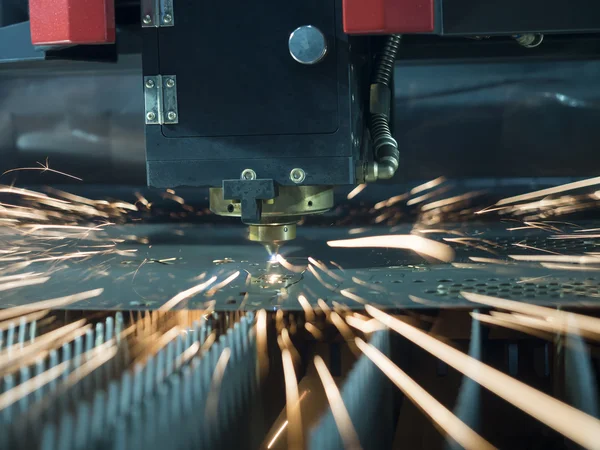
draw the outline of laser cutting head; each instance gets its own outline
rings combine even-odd
[[[249,239],[263,244],[271,254],[276,253],[282,244],[296,238],[296,225],[303,215],[322,214],[330,209],[334,203],[333,189],[328,186],[281,186],[276,189],[276,195],[272,198],[258,198],[265,196],[249,188],[248,183],[259,182],[263,180],[240,180],[240,188],[237,192],[236,199],[227,199],[228,194],[232,194],[223,188],[210,188],[210,210],[216,214],[224,216],[239,217],[249,226]],[[251,209],[251,215],[247,211]]]

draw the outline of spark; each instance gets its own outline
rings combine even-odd
[[[353,276],[351,279],[355,284],[365,287],[369,289],[374,290],[381,292],[386,292],[386,289],[380,285],[376,284],[372,284]]]
[[[70,374],[64,385],[66,387],[73,385],[91,373],[103,364],[107,362],[117,354],[118,348],[114,343],[114,337],[113,340],[109,341],[93,350],[92,357]]]
[[[363,227],[361,228],[354,228],[349,230],[348,233],[350,235],[361,234],[369,231],[370,229],[371,228]]]
[[[318,305],[325,314],[328,319],[329,319],[331,311],[331,309],[323,299],[319,298],[317,301],[317,303]]]
[[[417,253],[429,256],[438,260],[446,262],[452,261],[454,257],[454,252],[451,247],[445,244],[419,236],[413,235],[383,235],[345,240],[328,241],[327,244],[331,247],[354,248],[391,248],[411,250]]]
[[[49,314],[50,310],[41,311],[32,313],[25,315],[20,316],[19,326],[33,322],[41,319]],[[5,331],[9,328],[15,323],[14,321],[9,319],[4,321],[0,322],[0,332]]]
[[[215,275],[205,282],[197,285],[191,288],[181,292],[176,295],[171,299],[161,306],[157,311],[167,311],[171,309],[177,305],[182,301],[194,296],[201,292],[213,283],[217,278]]]
[[[538,198],[581,188],[595,185],[600,183],[600,177],[596,177],[585,180],[564,184],[559,186],[540,190],[516,196],[505,198],[496,203],[497,206],[505,205]]]
[[[286,415],[289,422],[288,436],[288,448],[296,448],[300,449],[304,448],[304,438],[302,430],[302,421],[298,386],[292,356],[288,349],[282,349],[282,358],[286,396]]]
[[[290,332],[288,328],[283,328],[280,335],[281,337],[281,343],[283,344],[282,351],[284,348],[289,350],[293,358],[295,364],[301,362],[301,357],[298,351],[294,345],[290,337]]]
[[[277,431],[270,442],[268,443],[267,448],[268,449],[272,448],[272,447],[278,438],[287,426],[288,426],[289,422],[290,421],[286,420],[285,421],[282,425]]]
[[[412,206],[424,202],[442,194],[450,190],[452,186],[444,186],[440,188],[422,195],[418,197],[415,197],[407,201],[406,206]]]
[[[600,264],[600,257],[592,256],[583,256],[561,255],[508,255],[508,257],[517,261],[536,262],[548,262],[563,263],[586,264]]]
[[[574,264],[572,265],[568,264],[550,263],[539,263],[542,267],[555,270],[564,270],[577,271],[596,272],[600,271],[600,267],[583,266]]]
[[[391,316],[367,304],[366,309],[371,315],[406,338],[489,390],[528,414],[582,446],[588,448],[599,449],[600,445],[598,438],[600,434],[600,421],[593,417],[523,383],[442,342],[426,333]]]
[[[349,289],[344,289],[340,291],[340,294],[345,297],[355,301],[362,304],[367,304],[368,302],[367,300],[350,291]]]
[[[240,272],[241,271],[237,271],[225,279],[221,282],[212,287],[206,294],[208,297],[212,296],[218,291],[229,284],[233,281],[239,276]]]
[[[564,334],[577,334],[596,341],[600,340],[600,330],[594,332],[584,329],[580,330],[568,323],[569,319],[577,325],[578,325],[574,316],[566,316],[564,320],[558,321],[551,321],[525,315],[514,313],[510,314],[491,311],[490,314],[494,317],[498,318],[507,322],[516,322],[529,327],[548,332]]]
[[[330,261],[330,265],[331,264],[341,271],[341,272],[345,272],[344,271],[343,267],[337,263],[333,261]]]
[[[546,307],[510,300],[478,294],[465,292],[460,292],[463,297],[472,302],[486,305],[523,314],[542,317],[547,321],[558,323],[569,323],[570,319],[574,321],[575,326],[581,330],[586,330],[592,333],[600,334],[600,319],[584,315],[568,312],[561,311]]]
[[[102,294],[105,289],[102,288],[92,290],[66,296],[58,298],[40,301],[10,308],[0,311],[0,320],[4,320],[30,312],[48,309],[54,309],[59,308],[81,301],[97,297]]]
[[[362,448],[357,434],[348,411],[345,406],[339,390],[325,363],[321,357],[317,355],[314,359],[314,363],[324,388],[327,399],[329,403],[332,414],[345,448],[358,450]]]
[[[260,373],[262,378],[268,373],[269,363],[267,333],[267,314],[265,309],[258,311],[256,318],[256,336],[258,360]]]
[[[331,312],[330,317],[331,321],[338,330],[346,342],[347,342],[350,349],[356,355],[358,352],[355,346],[354,341],[355,335],[349,327],[341,316],[336,312]]]
[[[423,211],[429,211],[433,210],[456,203],[474,198],[481,195],[481,192],[469,192],[467,193],[433,202],[423,205],[421,209]]]
[[[283,258],[283,256],[277,253],[276,258],[277,262],[278,262],[286,269],[296,273],[301,273],[305,271],[307,267],[293,265]]]
[[[47,384],[61,376],[70,365],[71,361],[64,361],[58,365],[16,386],[0,395],[0,410],[3,410],[17,401],[27,396],[31,393],[38,389],[40,389]]]
[[[464,423],[403,371],[375,347],[356,337],[356,345],[406,396],[449,436],[466,450],[495,449],[495,447]]]
[[[482,245],[475,244],[471,241],[479,242],[488,243],[490,242],[482,239],[466,237],[461,237],[459,238],[443,238],[443,240],[447,242],[451,242],[463,245],[481,250],[490,253],[497,255],[495,251]]]
[[[172,200],[181,205],[184,205],[185,203],[184,199],[181,197],[168,192],[163,194],[162,195],[163,198]]]
[[[50,172],[65,176],[79,181],[83,181],[82,178],[77,177],[64,172],[58,171],[49,167],[49,162],[47,157],[45,164],[41,163],[37,161],[35,162],[41,167],[27,167],[11,169],[6,171],[2,173],[2,176],[12,172],[23,171],[40,171],[43,173]]]
[[[329,276],[339,282],[343,282],[344,278],[336,274],[328,268],[325,264],[320,261],[316,260],[312,257],[308,257],[308,261],[312,264],[317,267]]]
[[[229,347],[225,347],[222,351],[214,369],[211,385],[208,393],[208,397],[206,401],[205,417],[210,423],[217,414],[220,390],[224,376],[231,354],[231,350]]]
[[[374,319],[366,320],[362,320],[354,316],[348,315],[345,319],[346,323],[354,328],[355,328],[365,334],[369,334],[379,330],[385,329],[385,327],[378,321]]]
[[[512,329],[528,334],[532,335],[539,338],[549,340],[553,340],[552,334],[527,327],[518,323],[500,318],[475,312],[471,312],[470,314],[474,319],[484,323],[498,326]]]
[[[311,306],[310,303],[304,295],[300,294],[297,298],[301,306],[304,311],[306,320],[308,321],[312,321],[315,319],[315,315],[314,311]]]
[[[349,200],[353,199],[355,197],[364,190],[367,186],[367,184],[360,184],[354,188],[349,194],[348,192],[347,199]]]
[[[22,188],[18,188],[10,186],[0,187],[0,193],[14,194],[26,197],[29,197],[41,200],[53,200],[59,203],[68,204],[68,202],[63,200],[53,199],[44,194]]]
[[[561,254],[560,253],[549,250],[527,245],[520,242],[520,243],[513,244],[513,245],[518,247],[546,253],[557,255]]]
[[[570,234],[564,235],[565,234],[561,235],[558,235],[550,236],[549,239],[558,240],[582,239],[595,239],[600,238],[600,234],[584,234],[568,235]]]
[[[327,289],[331,291],[335,291],[336,287],[331,284],[324,281],[322,277],[315,270],[312,265],[309,265],[308,268],[309,270],[313,275],[319,282],[322,285]]]
[[[318,340],[322,340],[323,336],[322,332],[316,326],[309,322],[306,322],[305,325],[306,330],[316,339]]]
[[[443,176],[437,178],[417,186],[412,189],[411,188],[410,194],[414,195],[415,194],[431,189],[445,182],[446,178]]]
[[[511,265],[512,263],[508,261],[499,259],[492,258],[478,257],[469,257],[470,260],[474,262],[483,263],[495,264],[506,265]]]
[[[17,288],[29,286],[43,284],[51,278],[49,277],[39,277],[37,278],[32,278],[9,282],[0,284],[0,291],[12,290]]]
[[[401,195],[395,196],[388,199],[380,202],[374,205],[374,210],[378,210],[384,207],[389,207],[402,201],[408,198],[409,198],[409,194],[403,194]]]

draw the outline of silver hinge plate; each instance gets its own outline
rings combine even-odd
[[[146,125],[178,124],[177,86],[177,80],[175,75],[157,75],[153,76],[144,76],[145,121]]]
[[[174,26],[175,19],[173,5],[173,0],[141,0],[141,23],[143,28],[152,27],[167,27]]]

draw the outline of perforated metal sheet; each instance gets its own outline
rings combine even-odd
[[[330,248],[326,241],[353,237],[348,228],[330,227],[299,227],[298,238],[283,248],[281,253],[289,263],[300,268],[306,267],[308,255],[326,265],[330,273],[314,267],[315,271],[293,272],[269,260],[269,255],[258,244],[246,241],[244,227],[181,226],[177,225],[133,225],[108,228],[89,243],[90,235],[77,240],[77,252],[82,245],[123,240],[110,252],[72,260],[39,262],[22,270],[52,271],[52,278],[42,285],[25,287],[2,292],[2,306],[16,305],[100,287],[105,291],[99,298],[68,306],[74,309],[156,309],[177,294],[215,276],[213,287],[239,271],[238,277],[215,291],[210,289],[174,304],[174,308],[204,308],[207,301],[214,300],[216,310],[255,309],[302,309],[297,299],[301,293],[314,305],[319,297],[330,304],[335,301],[359,309],[367,302],[389,308],[465,308],[475,306],[460,295],[461,290],[539,304],[590,307],[600,304],[600,274],[594,266],[571,266],[582,270],[548,269],[538,263],[513,261],[509,256],[556,253],[581,256],[598,248],[595,239],[562,240],[552,239],[554,233],[542,230],[507,231],[505,224],[489,225],[476,224],[457,227],[464,236],[477,238],[468,245],[455,241],[445,241],[457,251],[453,263],[441,264],[429,261],[407,250]],[[400,234],[408,234],[412,228],[408,226],[394,230]],[[443,234],[427,235],[438,240],[456,235]],[[359,236],[382,233],[383,229],[372,229]],[[540,250],[518,246],[523,244]]]

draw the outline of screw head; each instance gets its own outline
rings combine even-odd
[[[294,168],[290,173],[290,178],[293,182],[298,184],[303,182],[305,179],[305,175],[306,177],[304,170],[300,168]]]
[[[317,27],[310,25],[306,25],[298,28],[290,34],[288,42],[288,49],[293,59],[302,64],[310,65],[319,63],[324,58],[327,53],[327,42],[325,36]]]
[[[163,18],[163,22],[166,23],[171,23],[172,21],[172,16],[169,14],[165,14]]]
[[[153,80],[152,79],[148,79],[145,84],[146,88],[150,88],[148,89],[154,88],[155,84]]]
[[[168,78],[170,79],[167,79],[166,84],[167,87],[171,88],[175,86],[175,82],[172,78]]]
[[[177,114],[173,111],[169,111],[167,114],[167,118],[172,121],[176,119],[177,118]]]
[[[152,17],[149,15],[145,15],[143,18],[143,23],[146,24],[150,24],[152,21]]]
[[[146,116],[147,120],[152,121],[154,121],[156,119],[156,115],[155,113],[151,111],[152,112],[148,112]]]
[[[255,180],[257,176],[255,171],[251,169],[244,169],[241,174],[241,179],[246,180]]]

